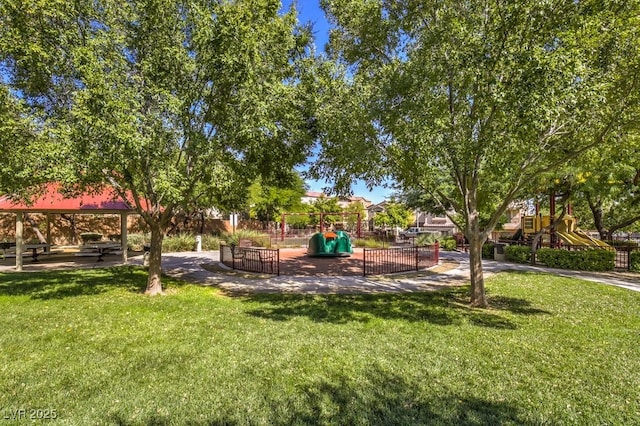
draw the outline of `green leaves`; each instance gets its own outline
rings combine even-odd
[[[346,187],[354,177],[363,177],[371,182],[389,175],[404,189],[427,193],[437,207],[454,210],[471,245],[472,265],[479,257],[481,244],[498,224],[511,201],[526,194],[528,184],[546,172],[553,171],[591,148],[598,149],[611,142],[618,131],[637,126],[639,69],[638,62],[640,5],[636,2],[557,1],[543,2],[531,0],[503,3],[445,1],[429,2],[367,0],[326,0],[322,3],[334,25],[329,52],[338,70],[346,70],[334,75],[341,80],[333,84],[332,115],[320,115],[322,153],[313,171],[320,177],[336,176],[336,186]],[[481,274],[472,273],[472,284],[482,280]]]
[[[49,125],[65,130],[65,141],[79,154],[75,161],[77,169],[84,172],[76,178],[88,184],[109,179],[157,203],[178,204],[193,196],[194,187],[202,189],[203,179],[215,187],[222,180],[242,183],[262,174],[269,178],[304,161],[310,139],[306,124],[311,111],[304,106],[310,101],[307,90],[301,87],[303,68],[297,65],[307,55],[308,32],[297,26],[295,11],[280,16],[278,1],[217,2],[152,0],[121,4],[110,0],[98,2],[45,2],[31,0],[19,8],[9,2],[1,2],[3,25],[0,40],[3,52],[0,59],[6,72],[5,86],[12,97],[22,97],[30,109],[27,114],[46,111],[41,119]]]

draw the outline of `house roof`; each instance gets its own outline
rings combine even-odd
[[[121,213],[135,210],[132,203],[117,195],[113,189],[106,188],[100,192],[92,193],[85,193],[75,196],[66,196],[60,192],[60,185],[56,184],[48,184],[43,194],[34,197],[30,203],[16,200],[9,196],[0,196],[0,212],[8,213],[21,212],[66,213]]]
[[[305,194],[306,197],[318,198],[325,197],[327,195],[321,192],[307,191]]]

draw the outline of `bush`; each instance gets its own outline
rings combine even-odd
[[[505,253],[505,259],[508,261],[518,263],[529,263],[531,258],[531,250],[529,246],[510,245],[504,247]]]
[[[640,272],[640,251],[634,251],[630,253],[630,260],[629,258],[630,266],[630,270],[634,272]]]
[[[451,251],[456,249],[457,243],[456,245],[456,240],[452,237],[446,237],[439,241],[439,246],[441,250],[447,251]]]
[[[537,251],[537,259],[542,263],[549,267],[585,271],[609,271],[614,269],[615,265],[615,251],[611,250],[589,248],[584,250],[572,251],[557,249],[543,248]]]
[[[181,233],[179,234],[165,237],[163,241],[162,248],[162,252],[177,252],[194,251],[196,246],[196,241],[194,235],[189,233]]]
[[[127,238],[128,249],[134,251],[143,251],[145,245],[150,245],[150,234],[130,234]]]
[[[363,239],[355,239],[352,243],[354,247],[363,248],[384,248],[389,246],[388,242],[383,241],[373,238],[367,238]]]
[[[229,245],[238,245],[240,240],[246,239],[251,240],[251,245],[257,247],[265,247],[269,246],[270,240],[269,236],[256,231],[250,230],[236,230],[236,233],[224,233],[222,236],[223,240]]]
[[[219,250],[220,248],[220,237],[212,235],[202,235],[202,250],[205,251],[210,251]]]
[[[99,233],[92,232],[88,232],[86,233],[82,233],[81,232],[80,237],[84,244],[85,243],[97,241],[99,241],[102,239],[103,235]]]
[[[495,244],[490,242],[486,242],[483,246],[482,251],[482,258],[487,259],[494,259],[494,252]]]
[[[431,245],[434,244],[436,239],[434,234],[430,233],[426,234],[421,234],[417,236],[415,240],[415,244],[419,246]]]

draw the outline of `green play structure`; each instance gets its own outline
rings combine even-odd
[[[308,256],[341,257],[349,257],[353,252],[349,235],[343,231],[328,232],[320,232],[313,234],[309,241],[308,250]]]

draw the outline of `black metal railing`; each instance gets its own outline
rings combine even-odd
[[[363,249],[363,275],[378,275],[402,272],[416,271],[437,265],[439,258],[439,243],[432,245],[422,246],[400,247],[381,249]]]
[[[631,253],[635,251],[640,251],[640,247],[626,246],[613,246],[616,252],[615,265],[616,269],[620,269],[629,270],[631,269]]]
[[[220,248],[220,261],[234,270],[240,270],[250,272],[273,274],[280,275],[279,264],[279,249],[253,248],[242,247],[233,245],[222,245]]]

